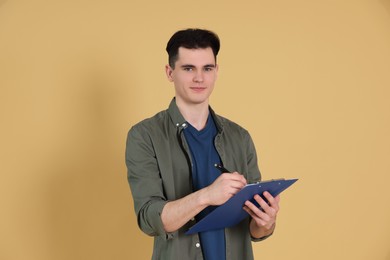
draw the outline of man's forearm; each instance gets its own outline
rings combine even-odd
[[[164,207],[161,216],[163,225],[166,232],[173,232],[179,229],[191,219],[208,206],[211,205],[220,205],[224,203],[235,194],[241,190],[246,184],[246,180],[240,173],[234,172],[236,173],[226,173],[222,174],[209,186],[197,191],[177,200],[168,202]]]
[[[168,202],[164,207],[161,214],[161,218],[164,228],[166,232],[174,232],[180,228],[184,225],[191,219],[208,206],[205,195],[205,189],[202,189],[177,200]]]

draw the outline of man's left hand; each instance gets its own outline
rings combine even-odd
[[[268,203],[262,198],[258,195],[254,196],[255,201],[260,205],[260,208],[253,204],[252,202],[248,201],[245,202],[244,210],[252,217],[250,228],[251,235],[256,238],[260,238],[271,234],[275,226],[277,214],[279,210],[279,206],[280,196],[273,197],[269,192],[264,192],[263,195],[267,199]]]

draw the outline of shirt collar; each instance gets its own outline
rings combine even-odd
[[[168,110],[169,116],[170,114],[171,121],[176,127],[185,129],[188,125],[186,121],[180,112],[178,106],[177,108],[176,100],[177,99],[173,98],[170,103]],[[217,127],[218,132],[222,132],[223,128],[223,123],[220,119],[216,114],[213,109],[209,106],[209,110],[211,115],[212,116]]]

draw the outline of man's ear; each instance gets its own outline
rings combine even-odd
[[[173,80],[172,76],[173,70],[170,66],[171,65],[166,65],[165,67],[166,75],[169,81],[172,82],[173,82]]]

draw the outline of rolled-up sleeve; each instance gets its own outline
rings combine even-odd
[[[127,136],[126,151],[125,158],[126,156],[127,176],[134,202],[134,207],[137,218],[138,225],[143,232],[151,236],[160,236],[166,239],[172,238],[172,234],[165,232],[161,218],[161,213],[167,201],[163,188],[156,157],[153,147],[153,143],[147,131],[141,125],[136,125],[130,129]]]

